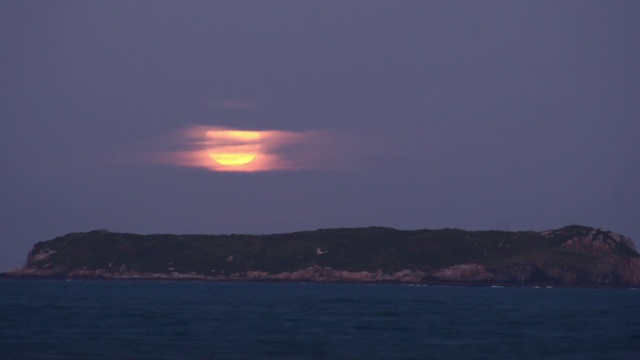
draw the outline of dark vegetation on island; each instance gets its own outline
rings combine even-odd
[[[28,278],[130,279],[255,280],[396,282],[431,284],[505,285],[536,286],[599,286],[610,287],[637,286],[640,282],[640,256],[630,239],[609,231],[574,225],[544,232],[472,231],[453,229],[407,231],[379,227],[332,229],[269,235],[178,235],[165,234],[145,235],[111,232],[104,230],[70,234],[35,244],[24,267],[3,273],[5,277]]]

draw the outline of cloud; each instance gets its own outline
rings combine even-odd
[[[317,131],[299,132],[276,130],[244,130],[221,127],[203,126],[195,126],[180,131],[177,135],[177,149],[156,155],[156,160],[169,165],[202,168],[212,171],[227,172],[257,172],[300,169],[323,168],[331,167],[332,160],[335,156],[331,146],[332,138],[330,133]]]

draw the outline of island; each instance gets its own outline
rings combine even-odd
[[[259,235],[234,234],[226,235],[183,235],[161,234],[145,235],[111,232],[106,230],[72,233],[46,241],[36,243],[28,254],[25,266],[0,274],[4,278],[30,279],[35,278],[62,279],[127,279],[230,281],[283,281],[397,283],[439,285],[598,287],[635,287],[640,285],[640,256],[630,238],[612,232],[584,226],[574,225],[541,232],[529,231],[467,231],[458,229],[420,230],[402,230],[380,227],[325,229],[281,234]]]

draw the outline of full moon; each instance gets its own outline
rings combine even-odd
[[[207,137],[209,145],[208,152],[210,157],[217,163],[223,166],[240,166],[248,164],[255,160],[260,150],[260,136],[259,132],[251,131],[229,130],[212,130],[207,132]]]
[[[219,153],[209,152],[210,157],[220,165],[229,166],[239,166],[247,164],[254,160],[258,154],[252,153]]]

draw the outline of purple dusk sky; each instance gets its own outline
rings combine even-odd
[[[573,224],[601,227],[640,240],[640,1],[77,1],[4,1],[0,2],[0,271],[19,266],[34,243],[68,233],[97,229],[141,233],[269,233],[339,227],[384,226],[405,229],[457,227],[464,229],[545,230]],[[306,141],[260,144],[278,150],[268,156],[295,160],[296,166],[265,171],[218,171],[157,161],[158,154],[195,148],[176,134],[199,127],[223,128],[289,134],[300,140],[303,134],[322,134]]]

